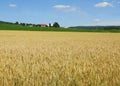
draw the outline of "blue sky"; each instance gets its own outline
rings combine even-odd
[[[33,23],[38,24],[43,23],[47,23],[45,24],[56,22],[60,23],[61,26],[66,27],[70,26],[87,25],[120,25],[120,0],[1,0],[0,3],[0,20],[13,22],[20,21],[18,22]]]

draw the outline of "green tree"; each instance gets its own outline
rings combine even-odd
[[[16,20],[15,24],[19,24],[18,20],[17,22]]]
[[[60,25],[57,23],[59,22],[55,22],[53,25],[53,27],[58,27],[59,29]]]
[[[49,27],[51,27],[51,23],[49,23]]]

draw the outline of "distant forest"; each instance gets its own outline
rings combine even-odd
[[[5,24],[3,23],[8,24],[15,24],[11,22],[1,21],[0,22],[1,23]]]
[[[120,26],[76,26],[72,27],[68,27],[71,28],[82,29],[95,30],[99,30],[97,29],[104,30],[120,30]]]

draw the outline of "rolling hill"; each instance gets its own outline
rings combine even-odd
[[[120,32],[120,26],[98,26],[96,29],[96,26],[79,26],[75,27],[63,28],[59,28],[49,27],[45,27],[31,26],[33,27],[29,26],[24,26],[20,24],[17,24],[9,22],[0,21],[0,30],[15,30],[30,31],[53,31],[68,32]]]

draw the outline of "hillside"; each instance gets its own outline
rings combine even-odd
[[[73,28],[80,29],[93,30],[120,30],[120,26],[74,26],[72,27],[68,27],[73,29],[75,29]]]
[[[104,28],[102,27],[103,28],[99,27],[97,29],[94,27],[76,27],[64,28],[60,28],[48,27],[44,27],[32,26],[34,27],[19,25],[21,24],[15,24],[13,23],[0,21],[0,30],[20,30],[24,31],[22,30],[27,31],[54,31],[69,32],[120,32],[120,27],[116,29],[116,27],[106,27]]]
[[[20,30],[24,31],[22,30],[29,31],[80,31],[78,29],[64,28],[60,28],[48,27],[44,27],[32,26],[34,27],[29,26],[25,26],[17,24],[9,23],[4,22],[0,22],[0,30]]]

